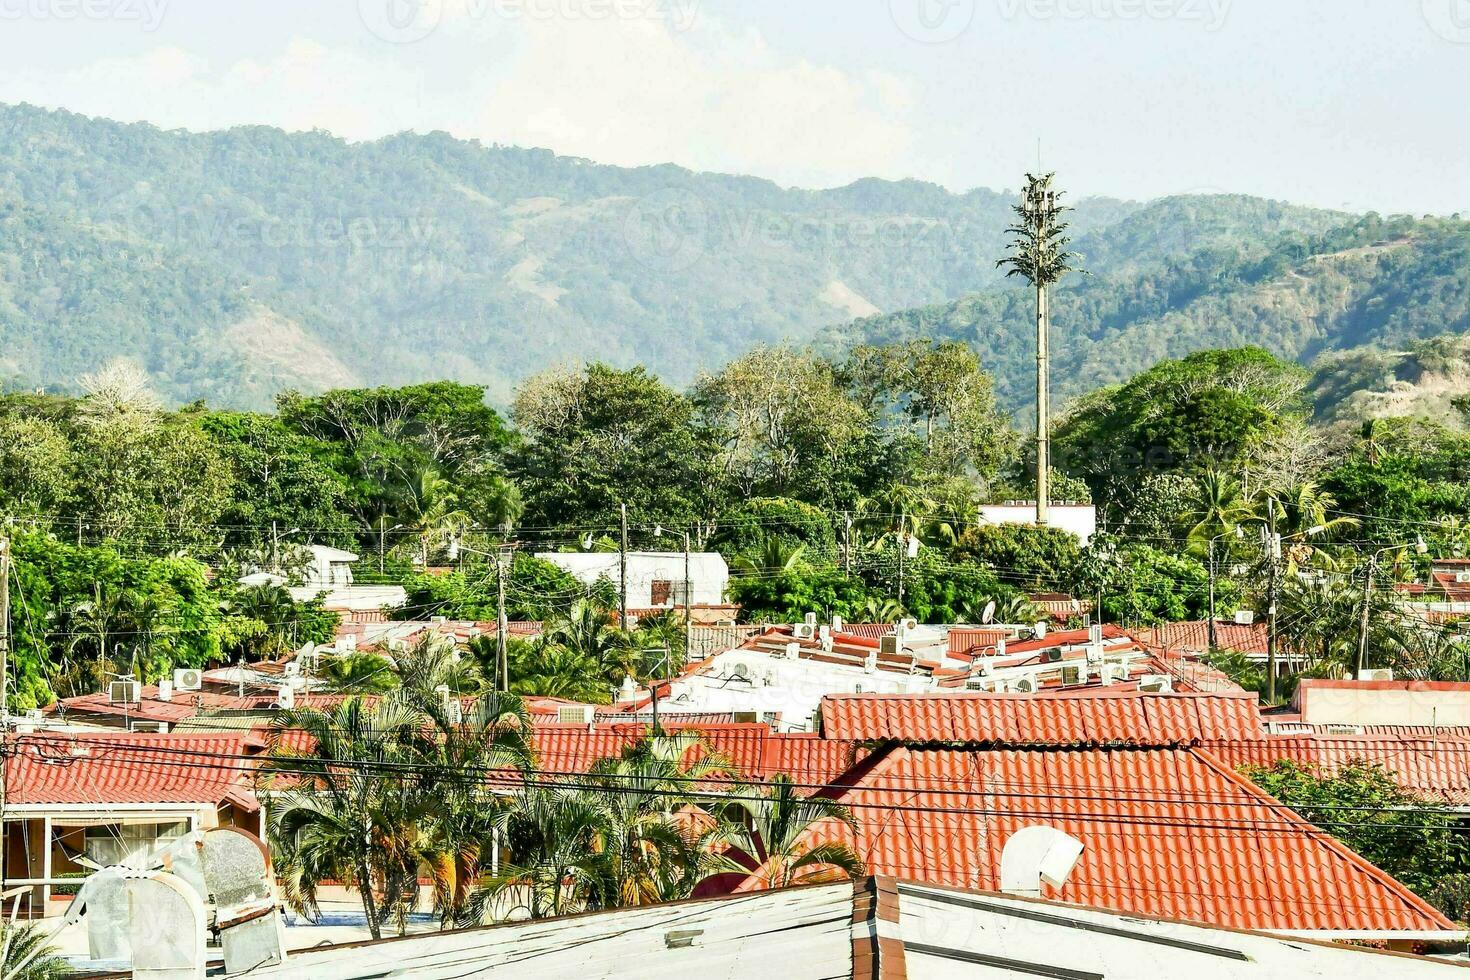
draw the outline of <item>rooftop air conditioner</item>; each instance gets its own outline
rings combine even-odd
[[[175,691],[199,691],[202,686],[202,671],[190,668],[182,668],[173,670],[172,684]]]
[[[813,640],[816,636],[816,628],[814,624],[802,623],[800,624],[795,624],[793,628],[793,635],[800,640]]]
[[[879,652],[883,654],[898,654],[900,651],[900,638],[895,634],[881,636],[880,641]]]
[[[864,666],[865,672],[872,673],[877,670],[878,662],[878,652],[874,651],[869,653],[865,660]]]
[[[1021,677],[1013,680],[1010,684],[1010,690],[1017,693],[1024,693],[1028,694],[1035,693],[1038,687],[1037,680],[1033,677]]]
[[[754,724],[760,721],[759,713],[755,711],[736,711],[731,713],[732,722],[739,724]]]
[[[1247,626],[1252,625],[1254,621],[1254,614],[1253,610],[1241,609],[1234,612],[1234,622],[1236,625]]]
[[[1455,576],[1455,583],[1470,583],[1470,572],[1457,572]]]
[[[789,643],[785,645],[783,652],[786,659],[791,660],[799,659],[801,650],[800,643]]]
[[[277,698],[276,703],[281,709],[289,711],[295,708],[295,690],[290,684],[280,686],[277,692]]]
[[[1394,677],[1392,668],[1378,668],[1376,669],[1365,669],[1359,676],[1359,680],[1370,681],[1392,681]]]
[[[804,617],[804,624],[810,626],[815,627],[817,624],[817,614],[814,612],[807,612]]]
[[[1139,681],[1139,691],[1153,693],[1167,693],[1172,691],[1172,679],[1166,674],[1149,674],[1141,677]]]
[[[560,705],[557,710],[557,720],[559,724],[578,725],[589,725],[594,723],[595,717],[595,708],[591,705]]]
[[[358,640],[357,634],[342,634],[337,639],[336,644],[339,650],[346,651],[353,651],[357,650]]]
[[[141,702],[142,686],[138,681],[131,679],[120,679],[111,681],[108,686],[108,697],[109,703],[137,703]]]

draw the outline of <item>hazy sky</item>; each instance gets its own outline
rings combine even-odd
[[[694,168],[757,174],[788,184],[830,187],[862,176],[919,177],[955,188],[1015,186],[1038,157],[1074,192],[1144,198],[1173,193],[1236,191],[1331,207],[1470,214],[1470,0],[0,0],[0,99],[196,130],[256,122],[367,139],[410,128],[531,146],[627,165],[671,161]]]

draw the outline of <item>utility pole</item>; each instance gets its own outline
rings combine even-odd
[[[379,568],[380,580],[385,574],[385,550],[386,528],[386,515],[380,515],[379,538]]]
[[[279,538],[277,521],[272,520],[271,524],[272,544],[272,572],[278,572],[280,568],[279,553]]]
[[[496,556],[497,586],[497,662],[496,667],[497,691],[509,692],[507,640],[508,624],[506,610],[506,568],[507,548],[501,547]]]
[[[1208,560],[1208,575],[1209,579],[1208,596],[1208,648],[1212,654],[1218,647],[1217,632],[1216,589],[1216,539],[1212,537],[1209,543]]]
[[[8,683],[10,634],[9,583],[11,560],[9,537],[0,537],[0,885],[5,879],[5,855],[8,850],[8,842],[4,830],[4,815],[6,803],[6,790],[4,770],[9,751],[8,736]]]
[[[627,578],[628,529],[627,512],[627,507],[624,502],[620,507],[620,525],[621,529],[619,553],[619,628],[626,633],[628,627]]]
[[[10,548],[10,541],[8,537],[0,537],[0,740],[8,727],[8,685],[10,638],[10,619],[9,586],[11,561]],[[3,771],[0,771],[0,799],[3,799]],[[0,742],[1,749],[4,742]]]
[[[690,536],[686,529],[683,536],[684,546],[684,619],[685,662],[687,663],[690,655],[692,632],[692,601]]]
[[[1278,646],[1279,642],[1278,627],[1277,598],[1279,570],[1281,558],[1281,538],[1276,529],[1275,497],[1268,497],[1268,526],[1267,553],[1269,562],[1268,577],[1268,643],[1266,697],[1268,704],[1275,703]]]
[[[904,608],[904,588],[905,554],[907,547],[906,532],[901,531],[898,537],[897,594],[897,602],[901,612]]]
[[[844,567],[845,577],[850,578],[852,573],[853,553],[852,533],[853,521],[850,511],[844,511]]]
[[[1374,553],[1369,559],[1366,570],[1358,633],[1358,642],[1354,675],[1355,679],[1361,680],[1365,672],[1370,622],[1371,602],[1378,554]]]
[[[1036,525],[1044,527],[1049,521],[1049,328],[1047,284],[1042,280],[1035,283],[1036,301],[1037,363],[1036,426],[1037,460],[1036,483]]]

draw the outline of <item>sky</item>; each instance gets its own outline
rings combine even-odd
[[[862,177],[919,178],[954,189],[1018,187],[1026,170],[1053,169],[1072,194],[1147,199],[1171,194],[1236,192],[1356,211],[1470,214],[1470,0],[0,0],[0,99],[197,131],[258,123],[364,141],[404,130],[440,131],[493,143],[536,146],[621,166],[671,162],[695,169],[758,175],[788,185],[830,188]]]

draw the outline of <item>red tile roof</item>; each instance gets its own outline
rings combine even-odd
[[[829,785],[851,766],[854,756],[854,743],[805,734],[780,734],[761,724],[700,725],[666,725],[669,733],[697,733],[704,736],[711,749],[728,759],[746,778],[765,779],[777,773],[786,773],[798,784]],[[575,773],[588,771],[598,759],[614,757],[646,735],[648,727],[640,724],[597,725],[587,726],[537,725],[532,738],[541,770],[552,773]]]
[[[1470,741],[1451,739],[1409,739],[1390,737],[1309,736],[1278,736],[1265,739],[1211,743],[1207,747],[1212,754],[1234,768],[1245,766],[1270,767],[1283,760],[1318,769],[1325,775],[1331,775],[1355,762],[1380,765],[1392,775],[1400,787],[1415,794],[1452,805],[1470,805]]]
[[[236,757],[257,753],[264,746],[260,739],[246,733],[170,735],[121,733],[20,735],[11,744],[11,754],[5,760],[6,804],[90,805],[103,804],[216,804],[227,801],[249,811],[259,808],[250,789],[249,762]]]
[[[168,702],[159,699],[157,686],[143,686],[141,700],[137,703],[111,703],[107,693],[99,692],[65,699],[56,703],[50,711],[60,714],[71,713],[125,716],[132,720],[173,724],[206,709],[240,709],[256,707],[262,699],[262,695],[249,695],[242,697],[210,691],[176,691]]]
[[[1144,643],[1174,652],[1207,653],[1210,648],[1208,619],[1172,623],[1140,631],[1138,637]],[[1261,656],[1267,655],[1268,626],[1265,622],[1243,625],[1228,621],[1216,621],[1216,646],[1221,649]]]
[[[1465,602],[1470,601],[1470,583],[1457,581],[1457,572],[1436,572],[1432,573],[1433,582],[1449,601],[1456,602]]]
[[[1267,796],[1206,752],[1195,749],[1095,749],[1060,751],[892,747],[873,757],[844,779],[851,786],[833,796],[853,809],[857,831],[830,820],[810,831],[807,841],[841,840],[854,847],[870,873],[947,886],[997,890],[1000,853],[1009,837],[1023,827],[1044,821],[1082,840],[1085,848],[1067,883],[1042,897],[1145,915],[1188,919],[1230,927],[1271,930],[1398,931],[1449,931],[1453,923],[1396,881]],[[746,891],[761,886],[758,873],[738,886]]]
[[[987,744],[1093,745],[1097,744],[1172,745],[1206,739],[1263,738],[1255,694],[1143,694],[1136,691],[1094,688],[1056,695],[970,693],[902,695],[831,695],[824,697],[820,710],[823,733],[832,738],[868,741],[887,740]]]

